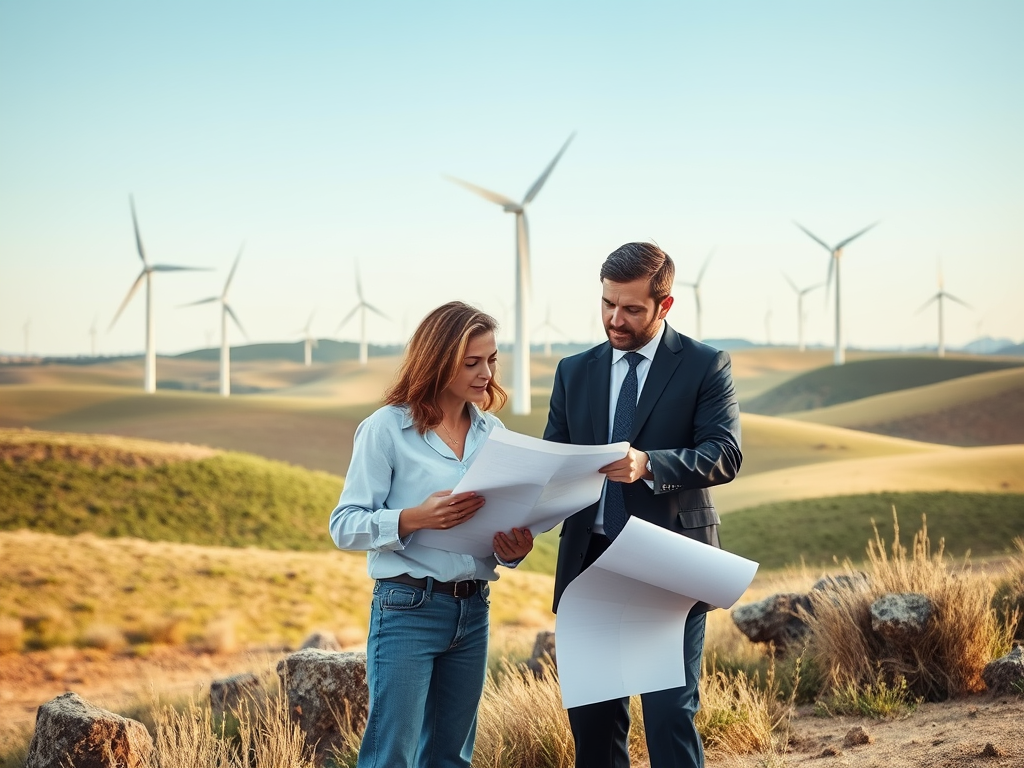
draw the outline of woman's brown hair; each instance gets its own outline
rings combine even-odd
[[[449,302],[432,311],[420,322],[409,343],[395,383],[385,392],[384,401],[386,405],[404,405],[408,407],[418,431],[423,433],[441,423],[443,414],[437,398],[454,380],[463,361],[471,338],[483,333],[496,333],[497,323],[493,317],[462,302]],[[498,410],[505,404],[508,396],[494,377],[488,382],[483,410]]]

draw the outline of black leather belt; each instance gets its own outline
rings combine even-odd
[[[471,580],[444,582],[433,580],[432,591],[435,592],[460,598],[465,598],[473,596],[478,592],[479,584],[478,580]],[[377,581],[392,582],[415,587],[426,590],[428,585],[428,578],[416,578],[406,574],[398,575],[379,579]]]

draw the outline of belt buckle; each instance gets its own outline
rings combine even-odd
[[[453,596],[460,598],[464,598],[470,596],[471,592],[471,586],[474,582],[466,580],[467,581],[459,581],[455,582],[453,590]],[[463,586],[464,588],[464,594],[463,591]]]

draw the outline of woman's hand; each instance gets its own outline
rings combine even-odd
[[[418,530],[425,529],[449,529],[471,518],[483,505],[485,500],[474,492],[465,492],[453,495],[451,490],[443,490],[431,494],[420,505],[402,510],[399,517],[399,536],[403,538]]]
[[[493,540],[493,548],[495,553],[505,562],[511,563],[524,557],[533,549],[533,535],[529,528],[514,528],[508,533],[500,532],[496,534]]]

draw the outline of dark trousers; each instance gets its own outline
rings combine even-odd
[[[700,736],[694,724],[694,718],[699,707],[698,688],[705,633],[706,612],[688,616],[685,627],[683,651],[686,677],[686,686],[642,694],[641,699],[646,738],[651,768],[704,768],[704,754]],[[568,715],[576,749],[576,768],[629,768],[628,741],[629,719],[629,698],[622,698],[568,709]],[[608,547],[609,541],[603,536],[595,536],[585,559],[586,568]]]

